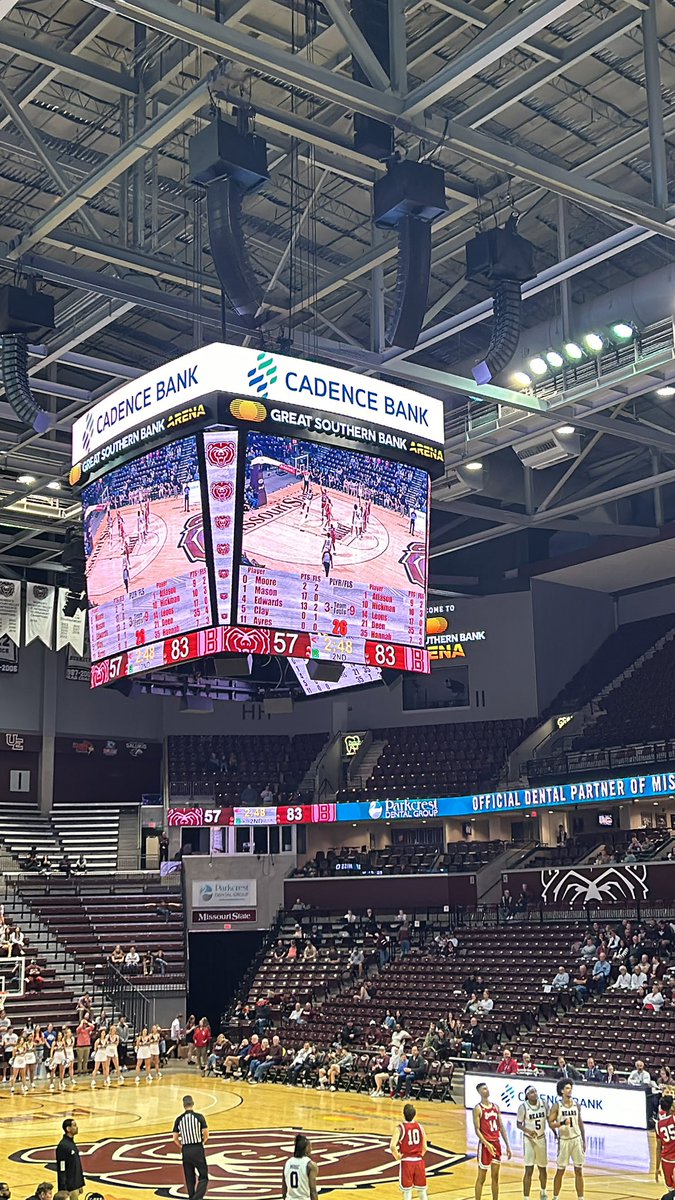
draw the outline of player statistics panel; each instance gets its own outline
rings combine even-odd
[[[158,448],[106,474],[83,489],[82,497],[91,654],[94,661],[210,625],[212,618],[208,571],[205,559],[201,482],[196,438],[188,437]]]
[[[239,571],[238,620],[240,624],[391,642],[424,647],[428,550],[429,475],[414,466],[314,443],[252,432],[247,435],[241,561]]]

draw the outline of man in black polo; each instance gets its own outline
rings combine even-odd
[[[204,1148],[208,1140],[209,1133],[206,1120],[203,1115],[194,1111],[194,1102],[192,1096],[186,1095],[183,1099],[184,1113],[175,1119],[173,1130],[173,1141],[181,1149],[184,1174],[189,1200],[204,1200],[208,1184],[208,1170]]]
[[[71,1200],[79,1200],[85,1182],[80,1159],[79,1151],[74,1140],[79,1128],[73,1118],[67,1118],[62,1122],[63,1136],[56,1149],[57,1182],[59,1191],[64,1191],[68,1193]]]

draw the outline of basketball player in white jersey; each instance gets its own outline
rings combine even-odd
[[[584,1200],[584,1182],[583,1169],[585,1162],[586,1139],[584,1126],[578,1104],[572,1097],[573,1083],[568,1079],[560,1079],[555,1087],[560,1100],[551,1107],[549,1118],[550,1127],[557,1133],[559,1140],[556,1175],[554,1179],[553,1194],[554,1200],[558,1200],[566,1168],[571,1161],[574,1169],[575,1187],[578,1200]]]
[[[311,1159],[311,1146],[308,1138],[303,1133],[298,1133],[295,1138],[294,1153],[286,1162],[284,1166],[282,1182],[282,1200],[318,1200],[317,1181],[317,1166]]]
[[[524,1146],[524,1159],[525,1167],[523,1181],[523,1199],[529,1200],[533,1172],[536,1165],[539,1173],[540,1187],[540,1200],[547,1200],[547,1155],[546,1134],[549,1109],[534,1085],[529,1085],[525,1092],[525,1101],[520,1104],[517,1115],[517,1127],[523,1132]]]

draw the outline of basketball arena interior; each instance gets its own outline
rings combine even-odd
[[[675,9],[662,0],[0,0],[0,1197],[4,1200],[303,1200],[365,1188],[382,1200],[560,1200],[674,1200],[675,1185],[675,212],[669,195],[675,132]]]

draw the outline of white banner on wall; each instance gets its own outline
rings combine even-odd
[[[60,651],[66,645],[71,646],[79,656],[83,657],[86,623],[86,611],[80,610],[72,617],[64,616],[63,609],[68,593],[68,588],[59,588],[57,600],[56,629],[56,650]]]
[[[214,909],[255,908],[257,901],[257,881],[253,879],[230,879],[220,880],[211,879],[207,880],[192,880],[192,908],[197,909]]]
[[[51,586],[39,584],[28,583],[26,594],[26,633],[25,640],[26,646],[36,639],[41,640],[48,648],[52,648],[53,641],[54,607],[55,588]]]
[[[7,637],[17,648],[20,644],[21,622],[21,585],[20,581],[0,579],[0,639]]]
[[[647,1129],[647,1098],[645,1089],[622,1086],[613,1086],[600,1084],[574,1083],[573,1095],[580,1107],[585,1124],[607,1125],[633,1129]],[[499,1105],[502,1112],[509,1115],[517,1115],[518,1108],[525,1098],[525,1091],[530,1084],[534,1083],[541,1097],[550,1105],[557,1103],[556,1080],[524,1076],[490,1075],[467,1072],[464,1078],[465,1107],[473,1108],[478,1101],[477,1084],[484,1082],[488,1084],[492,1100]]]

